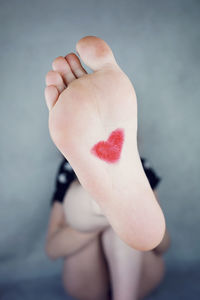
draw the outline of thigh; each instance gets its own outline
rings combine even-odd
[[[107,298],[109,286],[109,278],[108,274],[107,267],[103,254],[100,242],[100,236],[93,240],[90,244],[77,253],[65,259],[64,263],[63,276],[63,283],[66,290],[70,295],[77,299],[86,300],[92,299],[93,300],[104,299],[106,300]]]

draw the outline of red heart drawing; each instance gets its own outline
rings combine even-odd
[[[117,129],[111,133],[107,141],[101,141],[94,145],[91,151],[93,154],[102,160],[107,161],[105,162],[113,163],[119,160],[121,153],[124,140],[124,131],[121,129]]]

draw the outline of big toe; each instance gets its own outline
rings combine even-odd
[[[77,51],[85,64],[95,71],[100,69],[109,64],[117,65],[113,54],[112,51],[105,41],[97,37],[93,36],[87,36],[78,41],[78,42],[76,46]]]

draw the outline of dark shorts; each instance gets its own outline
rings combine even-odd
[[[62,203],[66,192],[68,189],[70,185],[77,177],[75,173],[69,163],[65,158],[61,163],[57,173],[56,179],[55,190],[51,201],[52,205],[55,201],[58,201]],[[156,173],[154,169],[152,168],[147,160],[141,157],[141,161],[146,175],[149,181],[150,185],[153,190],[157,187],[161,179]]]

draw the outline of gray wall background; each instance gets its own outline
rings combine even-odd
[[[50,69],[53,58],[75,50],[75,43],[84,35],[96,35],[106,40],[111,46],[120,65],[134,83],[139,102],[140,153],[147,157],[163,179],[159,189],[159,195],[173,243],[167,257],[168,267],[191,267],[195,264],[200,264],[200,251],[199,230],[200,220],[199,161],[200,145],[199,141],[200,59],[200,2],[193,0],[187,1],[183,0],[157,1],[132,0],[116,1],[69,0],[47,1],[15,0],[4,1],[0,0],[0,110],[1,152],[0,161],[1,171],[0,186],[0,281],[49,275],[60,272],[62,261],[50,262],[45,256],[43,248],[50,209],[49,203],[53,190],[55,174],[61,157],[50,139],[47,126],[48,116],[43,94],[45,73]]]

